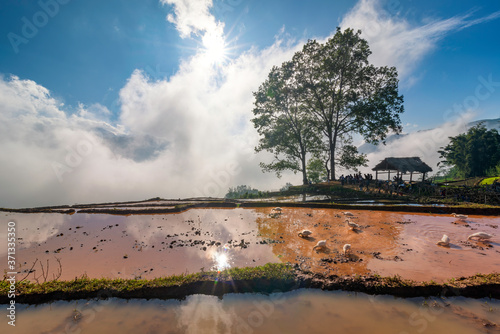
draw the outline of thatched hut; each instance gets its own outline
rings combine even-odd
[[[401,177],[405,174],[410,173],[410,183],[412,180],[414,173],[418,173],[422,174],[422,181],[424,181],[426,173],[432,171],[432,168],[425,163],[421,161],[420,157],[406,157],[400,158],[390,157],[383,160],[372,169],[372,170],[376,172],[376,180],[379,174],[388,173],[388,179],[390,181],[391,171],[396,173],[397,178]]]

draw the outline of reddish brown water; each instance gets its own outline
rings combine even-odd
[[[18,243],[17,247],[18,277],[23,278],[37,258],[45,267],[48,259],[50,272],[49,279],[57,275],[58,265],[56,258],[60,259],[63,269],[61,279],[71,279],[85,275],[92,277],[150,278],[175,274],[198,272],[202,268],[206,270],[218,270],[235,266],[240,267],[262,265],[269,262],[280,262],[268,245],[258,243],[263,240],[257,234],[256,221],[258,214],[252,210],[237,209],[231,210],[194,209],[178,214],[120,216],[116,215],[86,214],[63,215],[59,214],[6,214],[1,220],[17,222]],[[28,278],[33,281],[37,277],[43,281],[41,264],[37,263],[35,270]],[[0,268],[7,264],[5,253],[0,256]],[[6,248],[0,250],[5,252]]]
[[[257,222],[263,236],[280,239],[286,242],[273,245],[273,251],[284,261],[300,264],[302,268],[327,274],[347,275],[375,273],[384,276],[400,275],[404,278],[416,280],[432,280],[443,281],[453,277],[468,276],[478,273],[500,272],[500,234],[498,230],[499,218],[472,216],[464,223],[448,215],[438,215],[364,210],[352,211],[354,218],[348,218],[361,226],[354,231],[347,227],[346,218],[340,210],[328,209],[308,209],[286,208],[280,218],[274,219],[264,215],[270,209],[258,209],[263,215]],[[486,243],[467,241],[467,236],[478,231],[483,231],[494,235],[493,241]],[[452,240],[449,248],[437,246],[436,242],[440,240],[444,233]],[[315,252],[312,248],[320,240],[327,240],[327,247],[324,251]],[[304,239],[297,236],[303,228],[314,232],[310,238]],[[351,244],[351,254],[344,256],[342,248],[346,244]]]
[[[115,299],[96,301],[56,302],[35,307],[17,306],[16,328],[9,327],[6,318],[0,322],[0,332],[5,333],[151,333],[243,333],[341,333],[346,334],[435,333],[472,334],[500,332],[491,323],[500,323],[500,304],[499,300],[445,299],[396,299],[392,297],[311,290],[300,290],[287,293],[277,293],[267,296],[256,294],[233,294],[224,296],[222,300],[212,296],[192,295],[182,301],[134,300],[127,301]]]
[[[482,273],[500,272],[500,236],[498,228],[500,219],[496,217],[472,216],[464,223],[448,215],[439,215],[377,211],[353,211],[353,221],[361,226],[354,231],[349,229],[340,210],[322,209],[283,208],[283,214],[277,218],[269,218],[271,208],[251,209],[194,209],[178,214],[116,216],[100,214],[0,214],[1,220],[5,222],[12,220],[17,223],[17,248],[18,278],[24,277],[35,261],[39,259],[28,279],[44,281],[43,273],[49,279],[57,275],[59,258],[62,266],[62,279],[72,279],[86,274],[91,277],[147,278],[213,269],[218,270],[230,267],[254,266],[272,262],[286,262],[299,263],[302,268],[329,274],[345,275],[360,274],[398,275],[416,280],[428,280],[443,281],[451,278]],[[466,242],[467,235],[482,231],[495,235],[490,243]],[[451,247],[445,248],[436,245],[444,233],[451,238]],[[7,269],[6,246],[0,249],[0,269]],[[311,249],[318,240],[327,240],[327,248],[317,252]],[[303,229],[312,230],[312,238],[304,239],[296,235]],[[342,247],[347,243],[351,244],[351,255],[343,256]],[[0,238],[6,240],[6,227],[0,233]],[[47,275],[47,260],[50,268]]]

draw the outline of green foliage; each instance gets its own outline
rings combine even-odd
[[[491,185],[496,182],[500,182],[500,177],[492,177],[484,179],[480,182],[480,185]]]
[[[346,145],[342,147],[342,148],[338,164],[343,167],[347,169],[357,170],[357,167],[362,166],[368,167],[367,163],[368,161],[365,154],[360,154],[358,151],[356,146],[352,145]]]
[[[322,182],[327,180],[328,176],[326,172],[326,170],[324,166],[324,162],[319,158],[313,157],[308,162],[307,167],[308,179],[313,183],[317,183]]]
[[[493,167],[491,168],[487,171],[486,176],[490,176],[492,177],[496,176],[500,176],[500,163]]]
[[[279,175],[283,170],[302,171],[304,184],[307,184],[306,165],[306,155],[310,153],[330,164],[330,168],[324,168],[334,180],[336,163],[347,168],[355,168],[366,163],[366,157],[359,154],[351,143],[353,134],[360,134],[368,142],[376,144],[380,141],[384,141],[389,131],[399,133],[401,129],[399,114],[403,112],[403,98],[398,92],[397,70],[393,67],[376,67],[370,64],[368,58],[371,52],[366,41],[360,37],[361,31],[355,32],[350,28],[342,31],[338,28],[336,34],[323,45],[312,39],[306,43],[301,51],[297,52],[290,61],[286,62],[280,67],[273,68],[267,79],[255,94],[254,125],[262,137],[256,151],[268,150],[274,154],[274,162],[260,164],[264,171],[275,171]],[[313,170],[315,170],[317,162],[313,162]],[[317,154],[322,151],[327,154]]]
[[[238,187],[232,188],[230,187],[227,194],[226,193],[225,198],[231,199],[242,198],[258,198],[260,193],[259,190],[249,187],[251,186],[243,185],[239,185]]]
[[[444,182],[452,180],[460,180],[465,178],[463,173],[460,171],[454,166],[450,168],[449,166],[445,166],[441,163],[440,169],[437,174],[433,177],[434,182]]]
[[[485,176],[500,164],[500,135],[496,129],[488,130],[481,124],[468,129],[468,132],[454,137],[449,137],[450,142],[445,148],[441,147],[440,154],[440,158],[445,159],[439,163],[448,166],[454,166],[458,175],[465,177]]]
[[[368,58],[371,53],[367,41],[360,37],[361,31],[354,32],[351,28],[342,31],[338,27],[336,34],[323,45],[315,41],[310,41],[304,46],[303,50],[294,56],[294,60],[299,64],[300,71],[299,75],[301,85],[304,89],[303,98],[308,111],[314,117],[318,131],[323,134],[323,145],[329,153],[330,161],[331,178],[335,180],[335,165],[337,161],[337,150],[342,148],[344,144],[349,145],[353,134],[357,133],[362,135],[367,142],[375,143],[385,140],[387,133],[391,130],[397,133],[401,131],[399,114],[403,112],[403,97],[398,94],[397,70],[393,67],[376,67],[370,64]]]
[[[311,123],[311,119],[305,114],[306,110],[301,102],[301,90],[294,75],[295,71],[295,64],[289,61],[284,63],[279,67],[273,67],[266,80],[254,94],[255,99],[253,112],[255,117],[251,120],[261,137],[255,152],[265,151],[272,152],[274,159],[268,163],[261,162],[260,165],[264,172],[275,172],[279,178],[284,170],[289,170],[296,172],[301,172],[303,176],[303,184],[307,184],[306,163],[306,157],[308,153],[314,150],[314,146],[318,141],[316,132]]]
[[[293,185],[291,183],[287,182],[281,189],[280,187],[280,192],[285,192],[289,190],[290,190],[290,189]]]

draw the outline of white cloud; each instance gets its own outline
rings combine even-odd
[[[83,103],[79,103],[77,112],[80,117],[88,119],[105,121],[107,122],[111,116],[111,112],[107,107],[102,105],[98,103],[92,104],[88,106],[84,105]]]
[[[348,27],[362,30],[362,37],[368,41],[372,52],[371,61],[378,66],[388,65],[397,67],[401,79],[405,80],[408,86],[415,82],[414,72],[420,61],[437,47],[437,43],[450,33],[492,20],[500,17],[500,10],[485,17],[472,20],[468,20],[472,14],[458,15],[447,19],[437,20],[430,20],[424,24],[415,26],[411,24],[404,18],[399,16],[398,12],[405,8],[392,8],[390,13],[382,8],[380,1],[372,0],[360,0],[356,5],[343,19],[340,25],[343,30]],[[404,6],[404,2],[399,2],[400,6]]]
[[[291,175],[292,179],[278,179],[272,174],[263,174],[258,164],[263,155],[256,155],[253,150],[259,138],[250,121],[253,104],[253,93],[266,77],[271,67],[289,59],[300,45],[283,43],[279,38],[273,46],[260,50],[253,48],[222,67],[216,67],[206,61],[203,51],[183,61],[177,73],[168,79],[152,81],[142,71],[135,71],[120,92],[121,112],[117,126],[109,123],[109,110],[98,104],[88,106],[80,104],[76,113],[66,116],[63,105],[53,98],[48,90],[32,81],[16,78],[0,78],[0,105],[2,109],[0,127],[0,144],[2,148],[0,182],[7,191],[0,192],[0,203],[5,207],[24,207],[29,206],[143,199],[153,197],[223,196],[230,186],[245,184],[261,189],[276,189],[298,177]]]
[[[244,184],[261,189],[276,189],[288,182],[299,183],[300,176],[287,175],[281,180],[270,174],[262,174],[258,163],[268,156],[253,153],[259,137],[252,125],[253,91],[257,90],[273,65],[278,65],[288,60],[303,44],[284,37],[283,31],[273,45],[262,49],[252,48],[221,66],[215,66],[201,50],[188,59],[183,59],[177,72],[165,80],[152,80],[141,70],[134,71],[120,93],[121,111],[116,124],[110,124],[110,110],[99,104],[79,105],[76,113],[68,117],[62,104],[52,97],[47,89],[30,80],[0,77],[0,141],[3,153],[0,157],[0,183],[5,191],[0,192],[0,206],[9,207],[143,199],[153,197],[223,196],[229,187]],[[405,21],[385,16],[379,7],[362,0],[343,20],[342,24],[362,24],[361,19],[372,18],[384,28],[370,37],[375,61],[401,66],[406,77],[412,74],[412,62],[420,60],[446,32],[466,26],[464,17],[432,22],[420,27],[412,27]],[[174,13],[168,19],[174,23],[182,36],[202,39],[208,34],[215,34],[221,37],[223,25],[210,14],[211,1],[161,0],[165,4],[174,4]],[[417,150],[414,143],[425,143],[430,134],[416,134],[385,149],[384,155],[396,155]],[[441,145],[451,131],[440,135],[437,131],[433,145]],[[369,155],[370,161],[376,161],[382,156],[375,153]],[[435,147],[430,148],[423,153],[435,154]],[[424,160],[435,160],[435,156],[423,156]]]
[[[368,152],[367,157],[370,162],[370,167],[362,169],[364,173],[371,172],[371,168],[380,161],[388,157],[419,157],[433,169],[432,175],[438,171],[437,165],[440,160],[438,150],[449,143],[449,137],[454,136],[467,131],[467,125],[476,115],[471,111],[463,114],[458,118],[453,121],[445,123],[433,129],[414,132],[396,137],[391,137],[385,146],[381,144],[375,147],[366,144],[361,147],[362,151]]]
[[[224,26],[222,22],[217,22],[214,17],[210,12],[213,5],[212,0],[160,0],[161,3],[166,4],[173,5],[175,14],[170,13],[167,17],[168,21],[175,24],[177,29],[180,33],[181,37],[184,38],[191,36],[191,34],[200,35],[204,32],[209,31],[220,30]]]

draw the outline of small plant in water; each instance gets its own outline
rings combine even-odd
[[[72,317],[74,322],[76,322],[80,321],[82,317],[82,313],[75,308],[73,311]]]
[[[485,301],[484,305],[481,305],[489,312],[493,312],[494,310],[494,308],[489,305],[487,301]]]

